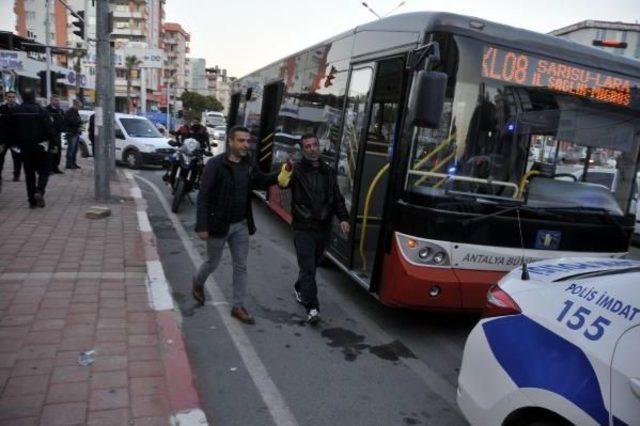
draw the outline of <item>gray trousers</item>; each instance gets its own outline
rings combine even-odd
[[[217,238],[209,238],[207,241],[207,260],[201,265],[196,274],[194,283],[198,286],[202,286],[210,274],[216,270],[220,262],[225,244],[228,242],[232,258],[233,266],[233,307],[239,307],[244,306],[244,302],[248,278],[247,277],[247,260],[249,249],[249,238],[247,220],[230,224],[230,229],[225,237]]]

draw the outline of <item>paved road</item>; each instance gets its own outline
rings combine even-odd
[[[138,173],[138,182],[147,201],[150,220],[158,241],[158,249],[178,307],[183,317],[183,328],[198,388],[208,417],[216,424],[229,425],[303,424],[308,425],[343,424],[356,425],[385,424],[427,424],[450,425],[465,424],[455,405],[455,389],[465,338],[477,319],[471,316],[459,316],[398,311],[384,307],[332,265],[318,271],[323,322],[315,328],[302,323],[304,311],[293,299],[291,289],[297,269],[289,228],[257,200],[254,205],[258,233],[252,237],[249,266],[251,296],[247,308],[256,316],[257,324],[252,327],[242,326],[229,318],[231,262],[227,252],[207,288],[213,300],[204,307],[195,309],[190,294],[190,281],[194,268],[204,254],[204,244],[193,236],[194,206],[186,203],[178,217],[169,214],[167,200],[171,200],[168,188],[162,184],[160,171],[146,170]],[[640,259],[640,252],[634,248],[633,256]]]

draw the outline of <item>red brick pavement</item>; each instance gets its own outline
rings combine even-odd
[[[124,201],[109,204],[113,214],[108,219],[92,220],[84,218],[85,210],[94,204],[92,170],[85,160],[83,169],[52,176],[45,197],[47,205],[44,209],[29,210],[24,181],[11,182],[10,156],[5,165],[0,203],[0,424],[93,424],[97,425],[168,424],[172,409],[169,381],[176,374],[166,371],[163,352],[167,351],[160,332],[167,326],[158,326],[156,313],[150,307],[147,296],[144,246],[138,227],[135,201],[129,197],[130,182],[119,172],[118,182],[112,182],[112,193],[127,197]],[[78,352],[92,349],[97,350],[96,363],[86,367],[77,364]]]

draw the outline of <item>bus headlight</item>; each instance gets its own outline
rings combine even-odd
[[[419,258],[423,260],[429,259],[428,258],[431,253],[431,249],[428,247],[423,247],[418,253]]]
[[[433,257],[433,262],[439,265],[440,264],[442,264],[446,259],[446,254],[443,252],[437,252]]]
[[[396,233],[397,239],[402,253],[407,260],[414,264],[428,266],[428,265],[441,267],[450,265],[448,253],[446,248],[435,242],[428,240],[409,236]]]

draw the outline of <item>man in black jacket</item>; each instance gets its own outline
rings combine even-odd
[[[293,219],[294,241],[299,268],[299,275],[294,287],[296,300],[307,308],[307,322],[314,324],[319,321],[319,304],[317,295],[316,274],[317,265],[322,257],[330,234],[331,220],[334,214],[339,218],[341,231],[347,235],[350,229],[348,212],[345,205],[345,201],[339,190],[335,171],[320,158],[320,148],[318,138],[312,134],[304,134],[299,141],[303,159],[294,165],[289,161],[283,165],[277,181],[282,188],[291,188],[292,196],[291,207]]]
[[[60,101],[59,96],[54,94],[51,98],[51,103],[45,108],[51,121],[53,128],[55,139],[49,146],[48,154],[50,173],[63,174],[63,172],[59,168],[61,157],[61,136],[64,131],[64,113],[60,106]]]
[[[249,235],[256,233],[251,207],[250,193],[252,189],[264,189],[277,183],[277,172],[270,174],[264,174],[248,159],[250,134],[248,128],[241,126],[235,126],[230,130],[228,140],[228,152],[214,157],[206,164],[201,180],[197,203],[197,214],[195,230],[199,238],[207,241],[207,260],[201,265],[193,279],[192,295],[200,305],[205,304],[204,284],[207,278],[218,266],[225,243],[229,243],[233,264],[233,303],[231,315],[246,324],[252,324],[256,322],[244,306],[247,282],[247,268],[246,264],[249,248]]]
[[[80,169],[76,162],[76,158],[83,124],[79,112],[82,107],[82,102],[76,98],[71,106],[66,112],[64,118],[66,133],[67,144],[66,163],[66,169]]]
[[[10,90],[5,93],[6,102],[0,106],[0,185],[2,180],[2,172],[7,151],[10,151],[13,161],[14,168],[13,173],[13,181],[19,181],[21,166],[22,162],[19,153],[18,153],[10,148],[16,145],[12,135],[13,127],[11,123],[11,115],[12,113],[18,105],[16,92]]]
[[[48,141],[50,145],[54,138],[53,127],[46,111],[35,102],[35,92],[31,89],[26,89],[20,93],[24,102],[14,110],[12,118],[16,139],[24,164],[27,191],[30,208],[45,207],[44,197],[48,176],[48,164],[47,151],[43,145]]]

